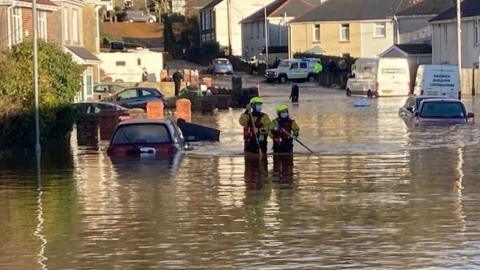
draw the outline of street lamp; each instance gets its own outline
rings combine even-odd
[[[264,11],[264,15],[265,37],[265,42],[266,64],[267,69],[268,67],[269,59],[268,42],[268,23],[267,18],[266,5],[263,6]]]
[[[32,24],[33,30],[32,28],[33,34],[33,58],[34,78],[35,100],[35,123],[36,139],[36,143],[35,148],[37,156],[38,157],[41,151],[40,138],[39,115],[39,93],[38,70],[38,51],[37,42],[38,38],[37,19],[37,0],[32,0]]]

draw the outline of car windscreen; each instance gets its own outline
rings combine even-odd
[[[226,65],[230,64],[229,60],[223,59],[218,59],[213,62],[216,64],[222,65]]]
[[[117,129],[111,144],[123,144],[146,143],[171,143],[171,139],[170,134],[167,128],[164,124],[134,124],[121,126]]]
[[[424,102],[421,109],[420,117],[427,118],[462,118],[466,117],[465,112],[463,105],[459,102]]]
[[[430,99],[434,97],[417,97],[415,100],[415,109],[418,109],[420,106],[421,102],[425,100],[430,98]]]

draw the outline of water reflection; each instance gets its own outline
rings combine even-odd
[[[44,228],[44,222],[43,195],[43,191],[41,169],[41,153],[37,152],[36,157],[36,165],[37,187],[37,208],[36,213],[37,211],[37,225],[33,234],[40,242],[39,252],[37,256],[39,265],[40,265],[41,269],[48,269],[46,262],[48,258],[45,255],[45,251],[47,244],[47,240],[43,232]]]

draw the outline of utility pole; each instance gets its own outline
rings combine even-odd
[[[266,5],[264,5],[264,14],[265,36],[265,43],[266,61],[266,66],[268,69],[269,59],[268,42],[268,23],[267,18]]]
[[[231,32],[231,0],[227,0],[227,11],[228,31],[228,46],[229,56],[232,56],[232,49]]]
[[[41,152],[40,137],[39,114],[39,93],[38,70],[38,46],[37,42],[38,38],[37,19],[37,4],[36,0],[32,0],[32,24],[33,30],[32,28],[33,34],[33,60],[34,78],[35,100],[35,120],[36,142],[35,150],[38,157]]]
[[[461,0],[456,0],[456,13],[457,21],[456,19],[457,27],[457,59],[459,75],[460,85],[460,92],[461,94],[462,82],[462,52],[461,31]]]

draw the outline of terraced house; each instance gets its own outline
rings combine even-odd
[[[22,42],[27,39],[33,37],[32,6],[32,1],[26,0],[19,1],[11,0],[0,0],[0,50],[4,50],[12,47],[12,46]],[[56,12],[58,8],[54,3],[48,0],[37,0],[37,20],[38,38],[53,42],[60,42],[60,39],[58,35],[59,27]]]
[[[375,57],[379,55],[394,44],[396,40],[394,15],[397,11],[402,10],[416,1],[402,0],[330,0],[296,18],[289,23],[289,56],[292,57],[294,53],[310,51],[336,56],[344,56],[349,55],[353,57]]]

